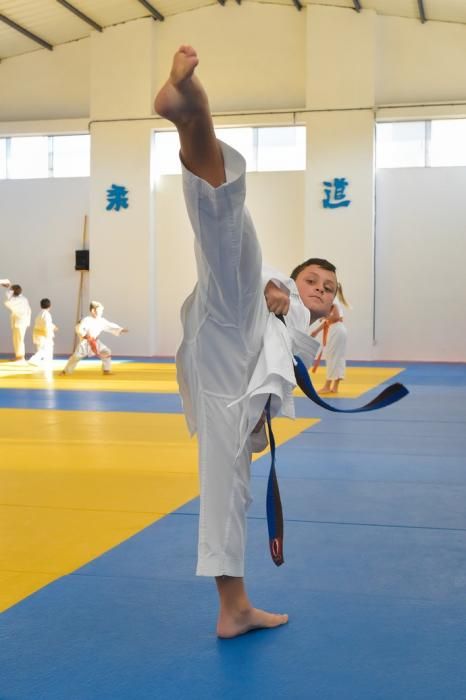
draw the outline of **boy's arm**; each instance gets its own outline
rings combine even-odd
[[[101,318],[105,325],[102,330],[110,333],[117,336],[123,333],[128,332],[128,329],[120,326],[120,325],[110,321],[104,318]]]
[[[269,280],[266,285],[264,290],[264,294],[268,310],[277,315],[286,315],[288,312],[290,304],[290,299],[289,292],[278,286],[275,280]]]

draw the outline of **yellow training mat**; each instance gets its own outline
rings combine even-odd
[[[67,362],[63,360],[54,360],[52,372],[48,375],[43,371],[26,363],[6,362],[0,362],[0,388],[21,389],[44,389],[80,391],[92,390],[97,391],[172,393],[178,393],[178,385],[176,379],[176,371],[174,363],[130,362],[119,360],[112,360],[112,374],[103,376],[100,360],[82,360],[71,375],[63,376],[59,374]]]
[[[0,612],[56,579],[77,569],[198,495],[197,442],[189,437],[183,415],[113,412],[20,410],[0,409],[0,443],[2,454],[0,469]],[[289,420],[280,418],[273,421],[277,445],[289,440],[319,421],[312,419]]]
[[[350,367],[346,369],[346,378],[340,382],[338,394],[327,393],[322,395],[323,400],[339,398],[359,398],[361,395],[383,383],[388,381],[405,370],[401,367],[392,367],[388,368],[376,367]],[[313,384],[317,391],[325,384],[325,367],[319,367],[316,373],[310,373]],[[293,393],[295,396],[300,397],[304,396],[303,392],[297,387]]]
[[[60,376],[60,372],[65,364],[65,360],[55,360],[52,376],[48,377],[41,371],[26,364],[0,361],[0,388],[45,389],[80,391],[86,390],[124,392],[178,393],[175,364],[171,363],[142,363],[113,360],[113,374],[106,376],[102,374],[100,360],[83,360],[71,376]],[[338,397],[345,398],[357,398],[361,395],[402,372],[404,368],[349,367],[346,371],[346,379],[341,382]],[[325,383],[325,368],[319,367],[317,373],[311,375],[314,386],[318,389]],[[295,396],[303,396],[301,390],[295,389]],[[328,394],[332,399],[335,395]]]

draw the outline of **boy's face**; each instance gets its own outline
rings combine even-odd
[[[101,306],[97,306],[99,307],[92,308],[91,311],[91,315],[96,318],[102,317],[103,313],[103,307]]]
[[[337,289],[337,279],[335,273],[324,269],[316,265],[310,265],[299,273],[295,281],[301,300],[311,313],[312,320],[326,316],[329,314]]]

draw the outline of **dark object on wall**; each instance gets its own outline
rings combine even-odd
[[[75,250],[75,270],[89,270],[89,250]]]

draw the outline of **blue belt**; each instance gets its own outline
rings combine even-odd
[[[278,566],[284,563],[283,550],[283,539],[284,533],[283,514],[275,465],[275,441],[271,425],[270,405],[271,399],[270,395],[265,407],[271,456],[271,465],[268,482],[267,493],[267,516],[270,552],[273,562]],[[314,388],[308,371],[304,363],[298,356],[294,356],[295,363],[294,370],[296,382],[299,387],[308,398],[321,407],[333,412],[344,413],[357,413],[375,410],[388,406],[400,400],[409,393],[405,386],[400,383],[395,383],[387,387],[373,399],[363,406],[350,409],[343,409],[337,408],[322,400]],[[280,320],[284,321],[283,316],[277,316]]]

